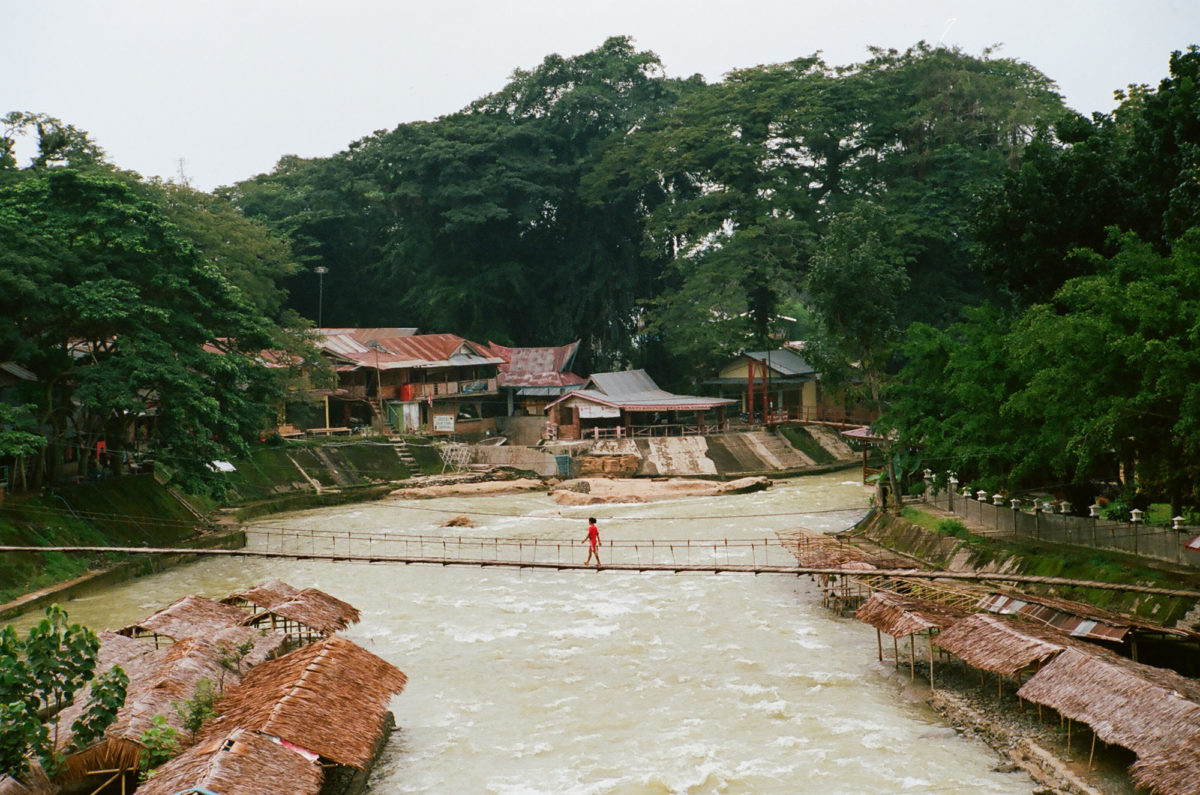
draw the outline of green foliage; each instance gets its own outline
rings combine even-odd
[[[166,717],[160,714],[151,717],[151,726],[144,731],[139,739],[142,750],[138,762],[140,774],[139,781],[143,782],[153,776],[158,766],[174,757],[180,750],[179,731],[168,724]]]
[[[42,722],[40,714],[56,715],[94,676],[99,640],[95,633],[77,624],[69,624],[66,611],[56,604],[47,609],[45,617],[30,629],[25,639],[20,639],[11,624],[0,631],[0,768],[19,778],[27,771],[28,758],[36,758],[51,775],[60,763],[55,751],[57,743],[57,723],[53,737]],[[97,736],[110,724],[123,701],[127,678],[118,670],[92,683],[93,702],[80,725],[86,738]]]
[[[4,130],[0,134],[0,178],[6,170],[10,173],[18,167],[14,152],[17,137],[32,134],[37,135],[37,151],[29,165],[32,169],[54,166],[95,167],[104,165],[105,157],[103,150],[93,142],[86,132],[45,114],[13,111],[0,118]]]
[[[128,677],[120,666],[115,665],[107,671],[97,677],[92,683],[89,690],[89,700],[85,711],[72,725],[72,748],[78,750],[88,747],[91,743],[103,736],[104,732],[115,720],[118,712],[124,704],[129,682]]]
[[[280,341],[238,290],[126,179],[93,171],[59,168],[30,170],[0,189],[0,313],[15,320],[0,330],[0,357],[17,359],[34,371],[45,388],[38,401],[39,421],[50,427],[48,458],[37,471],[54,475],[66,441],[88,447],[105,438],[114,457],[152,398],[155,418],[148,430],[152,454],[175,471],[181,486],[194,490],[216,480],[206,463],[238,450],[266,424],[268,408],[280,395],[275,375],[259,365],[258,354]]]
[[[832,463],[837,459],[815,439],[801,426],[783,425],[780,429],[791,445],[799,450],[819,465]]]
[[[255,643],[253,639],[246,641],[230,651],[224,644],[219,644],[218,649],[221,653],[219,663],[227,669],[237,674],[241,674],[241,663],[244,658],[255,646]]]
[[[182,702],[173,702],[172,705],[183,722],[184,727],[191,732],[193,740],[206,721],[217,715],[213,705],[217,696],[213,683],[207,679],[202,679],[197,682],[192,698]],[[249,642],[251,649],[254,643]]]
[[[938,522],[935,529],[940,534],[966,540],[971,538],[971,533],[961,521],[953,519],[945,519]]]
[[[46,443],[44,436],[31,430],[36,428],[31,415],[31,406],[14,406],[0,401],[0,458],[31,456],[36,455]]]

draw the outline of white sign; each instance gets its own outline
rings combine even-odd
[[[454,432],[455,426],[455,417],[452,415],[433,415],[433,428],[435,432]]]
[[[621,416],[619,408],[587,403],[582,403],[579,407],[579,413],[581,418],[618,418]]]

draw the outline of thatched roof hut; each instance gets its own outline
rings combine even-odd
[[[30,759],[30,767],[23,775],[22,780],[18,780],[6,773],[0,773],[0,795],[51,795],[57,791],[49,780],[39,762]]]
[[[894,637],[903,637],[934,628],[941,630],[966,617],[968,613],[957,608],[925,600],[908,597],[877,590],[855,613],[856,618]]]
[[[223,684],[237,683],[238,676],[221,664],[221,651],[211,641],[200,638],[188,638],[147,654],[127,660],[122,666],[130,680],[124,704],[102,741],[67,757],[68,777],[74,779],[84,777],[90,769],[135,769],[141,750],[141,738],[157,715],[165,716],[168,725],[178,730],[186,743],[190,736],[173,705],[192,699],[201,680],[208,679],[218,691]],[[64,748],[72,736],[70,726],[86,707],[83,698],[78,700],[59,714],[59,745]]]
[[[403,691],[407,678],[399,669],[348,640],[333,635],[262,664],[247,673],[239,687],[232,688],[221,703],[221,714],[206,730],[205,737],[222,736],[237,727],[272,735],[336,763],[362,769],[369,765],[390,714],[387,709],[392,695]]]
[[[1180,735],[1194,735],[1200,732],[1200,683],[1170,671],[1134,662],[1099,648],[1089,649],[1069,649],[1044,667],[1020,688],[1018,695],[1030,701],[1048,706],[1069,718],[1087,723],[1101,740],[1130,749],[1141,758],[1169,752]],[[1193,785],[1200,780],[1194,766]]]
[[[329,635],[345,629],[360,620],[360,611],[351,605],[315,588],[306,588],[295,593],[287,599],[264,607],[264,611],[254,614],[246,623],[255,626],[261,626],[269,621],[273,627],[277,627],[281,618],[286,632],[293,623],[322,635]]]
[[[1172,747],[1140,758],[1130,768],[1134,785],[1160,795],[1197,795],[1200,791],[1200,741],[1200,731],[1193,731],[1176,738]]]
[[[119,634],[134,637],[141,637],[146,635],[163,636],[177,641],[186,638],[209,636],[222,629],[241,624],[245,619],[245,613],[237,608],[202,596],[189,594],[141,621],[118,630]]]
[[[260,734],[242,729],[235,729],[229,733],[198,744],[159,768],[155,776],[137,789],[139,795],[172,795],[195,787],[223,795],[316,795],[322,788],[324,773],[314,758],[308,758],[278,741]]]
[[[228,604],[239,605],[247,604],[263,608],[268,608],[276,604],[286,601],[299,593],[299,589],[279,579],[275,579],[238,593],[232,594],[221,601]]]
[[[1079,643],[1036,624],[988,614],[973,614],[942,630],[936,637],[935,644],[957,656],[972,667],[1003,675],[1012,675],[1031,666],[1054,658],[1070,645]]]
[[[155,651],[155,645],[152,641],[135,638],[107,630],[97,633],[101,644],[97,657],[96,673],[100,674],[110,669],[115,665],[121,665],[123,670],[129,661]]]

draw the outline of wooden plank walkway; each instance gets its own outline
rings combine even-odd
[[[217,557],[266,558],[381,564],[499,567],[503,568],[641,573],[655,572],[682,573],[712,573],[773,574],[794,576],[813,575],[856,577],[902,577],[906,578],[1060,585],[1188,598],[1200,598],[1200,591],[1131,584],[995,572],[954,572],[911,569],[878,569],[867,571],[764,564],[696,563],[609,563],[598,566],[566,561],[548,561],[454,557],[357,554],[329,552],[272,551],[241,549],[205,549],[90,546],[0,546],[0,552],[118,553],[132,555],[212,556]]]

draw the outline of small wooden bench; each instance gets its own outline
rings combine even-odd
[[[308,428],[307,433],[312,436],[350,435],[351,431],[350,427],[324,427],[322,428]]]

